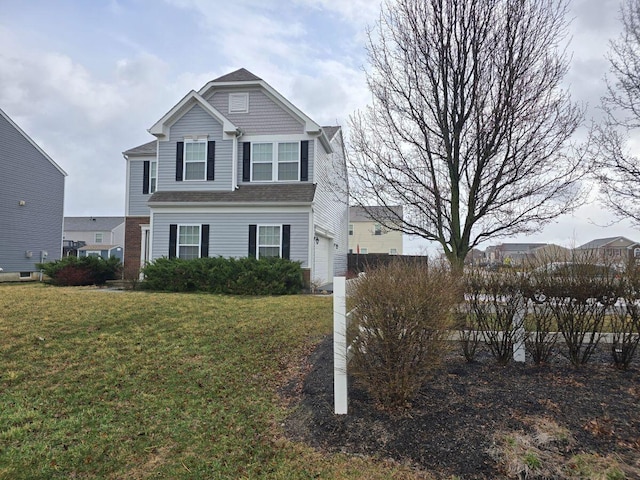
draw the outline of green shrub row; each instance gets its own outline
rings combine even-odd
[[[143,268],[145,278],[141,285],[142,288],[150,290],[180,292],[203,292],[225,294],[252,295],[278,295],[299,293],[303,287],[302,269],[300,263],[278,258],[264,258],[266,259],[210,257],[187,260],[176,258],[170,259],[164,257],[154,261]]]
[[[122,266],[120,261],[117,257],[112,257],[106,260],[96,256],[79,257],[69,256],[56,261],[37,264],[37,268],[41,269],[49,278],[49,282],[56,285],[61,286],[103,285],[109,280],[113,280],[119,278]]]

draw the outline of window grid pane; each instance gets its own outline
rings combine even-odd
[[[272,180],[272,167],[271,162],[267,164],[254,164],[253,169],[253,181],[268,181]]]
[[[184,259],[195,259],[199,258],[199,247],[195,246],[180,246],[179,249],[179,258]]]
[[[280,254],[280,226],[260,226],[258,233],[258,258],[265,257],[278,257]]]
[[[206,171],[206,142],[185,142],[185,150],[184,154],[185,166],[185,172],[184,176],[185,180],[204,180]]]
[[[181,226],[180,228],[179,241],[180,245],[199,245],[199,226]]]
[[[278,180],[298,180],[298,163],[278,163]]]
[[[278,162],[297,162],[299,158],[298,149],[298,143],[278,143]]]
[[[203,180],[205,175],[206,163],[202,162],[189,162],[185,164],[185,180]]]

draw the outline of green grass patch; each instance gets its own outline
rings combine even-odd
[[[401,467],[341,456],[325,456],[285,439],[279,425],[287,413],[276,393],[286,367],[331,328],[331,298],[310,296],[258,297],[108,291],[91,288],[63,288],[31,284],[0,286],[0,397],[3,403],[0,418],[0,478],[22,479],[115,478],[299,479],[328,478],[409,478],[410,473]]]

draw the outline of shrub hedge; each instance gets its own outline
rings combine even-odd
[[[80,257],[68,256],[56,261],[37,264],[37,268],[41,269],[49,278],[49,283],[60,286],[104,285],[109,280],[113,280],[118,278],[122,267],[120,260],[116,257],[112,257],[106,260],[95,256]]]
[[[154,261],[143,268],[145,278],[141,285],[142,288],[150,290],[180,292],[203,292],[225,294],[252,295],[279,295],[299,293],[303,287],[301,263],[278,258],[264,258],[266,259],[209,257],[187,260],[177,258],[169,259],[164,257]]]

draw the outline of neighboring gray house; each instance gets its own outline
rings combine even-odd
[[[0,108],[0,281],[10,281],[35,278],[37,270],[36,264],[45,260],[57,260],[61,258],[64,197],[64,180],[67,174],[16,124]]]
[[[622,266],[626,265],[629,261],[640,263],[640,243],[622,236],[595,239],[574,249],[574,254],[583,256],[584,258],[601,262]]]
[[[123,261],[124,233],[125,217],[65,217],[63,238],[66,254],[76,255],[80,257],[90,255],[100,256],[105,259],[114,256]]]
[[[124,233],[125,217],[64,217],[63,240],[71,242],[82,242],[86,245],[98,245],[107,244],[124,246]]]
[[[347,271],[348,225],[347,179],[342,130],[338,126],[321,127],[261,79],[243,68],[209,82],[197,92],[191,91],[148,130],[157,139],[123,153],[127,163],[125,246],[125,278],[135,278],[144,262],[163,257],[193,258],[203,256],[244,257],[278,256],[300,261],[309,281],[322,284]]]

